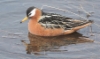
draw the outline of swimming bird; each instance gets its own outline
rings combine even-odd
[[[54,13],[49,13],[45,12],[40,9],[36,7],[32,6],[33,7],[29,7],[26,12],[26,16],[27,15],[20,23],[21,23],[29,19],[30,19],[28,23],[28,29],[31,34],[41,36],[56,36],[70,34],[78,30],[87,26],[91,25],[93,22],[92,20],[81,20],[75,19],[68,17],[58,14]]]

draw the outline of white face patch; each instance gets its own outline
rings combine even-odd
[[[29,17],[31,17],[35,15],[36,13],[36,9],[34,9],[29,13]]]

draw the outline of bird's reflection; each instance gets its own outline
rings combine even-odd
[[[58,49],[62,46],[66,46],[70,44],[74,44],[88,42],[94,42],[91,40],[85,38],[87,37],[83,36],[81,36],[83,35],[77,32],[75,32],[75,33],[67,35],[57,36],[49,37],[45,37],[33,35],[30,33],[28,33],[28,35],[30,43],[28,44],[24,41],[22,39],[22,41],[26,47],[26,50],[29,55],[31,52],[36,52],[47,51],[52,51],[53,50],[58,51],[55,49]],[[67,50],[66,49],[66,51],[67,51]]]

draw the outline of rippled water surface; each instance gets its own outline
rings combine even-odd
[[[99,13],[100,7],[100,0],[0,0],[0,59],[100,59],[100,38],[100,29],[99,24],[100,20],[100,11]],[[26,13],[26,9],[31,6],[34,6],[40,8],[43,6],[41,5],[46,5],[55,7],[71,11],[86,18],[87,12],[93,13],[89,19],[94,20],[94,24],[92,25],[93,32],[93,36],[92,37],[89,29],[91,29],[88,27],[83,29],[77,32],[70,35],[67,35],[59,37],[38,37],[37,39],[37,36],[29,36],[30,40],[28,38],[28,34],[27,25],[28,21],[25,22],[21,24],[19,22],[25,17]],[[43,10],[47,12],[52,12],[61,14],[65,16],[74,18],[78,19],[82,19],[80,17],[73,14],[74,13],[60,11],[58,10],[47,7],[44,7]],[[24,42],[27,46],[24,45],[21,41],[22,40],[26,41]],[[32,37],[36,39],[31,39]],[[95,24],[98,24],[98,26],[96,25]],[[94,43],[93,41],[94,39]],[[32,54],[29,54],[30,53]]]

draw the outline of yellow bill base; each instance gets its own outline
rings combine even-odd
[[[24,22],[24,21],[28,20],[28,17],[25,17],[20,23]]]

